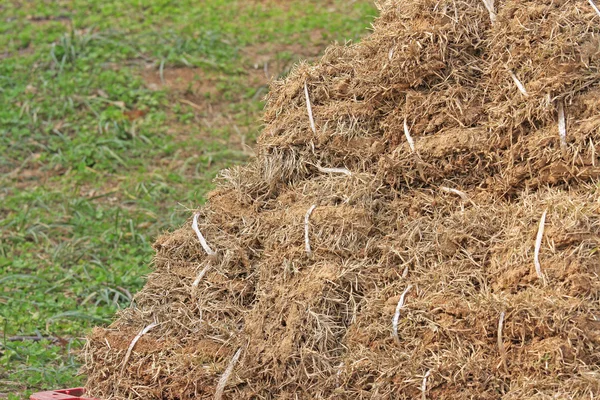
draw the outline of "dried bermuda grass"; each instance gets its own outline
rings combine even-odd
[[[316,65],[299,64],[287,78],[273,83],[264,115],[266,126],[259,140],[255,161],[223,172],[207,203],[186,225],[157,239],[153,272],[131,308],[122,311],[110,327],[93,329],[84,352],[90,395],[105,399],[454,399],[595,398],[600,394],[600,204],[597,187],[600,170],[596,144],[600,138],[600,28],[595,10],[583,0],[503,0],[391,0],[383,3],[372,33],[359,44],[331,46]]]

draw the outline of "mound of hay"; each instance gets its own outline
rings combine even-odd
[[[123,311],[109,328],[93,330],[84,353],[89,393],[102,399],[480,399],[591,398],[600,395],[600,198],[598,194],[600,122],[600,17],[586,0],[503,0],[488,10],[481,0],[396,0],[383,4],[372,34],[356,45],[330,47],[317,65],[300,64],[286,79],[273,83],[264,116],[266,125],[258,143],[258,157],[249,165],[224,171],[207,205],[199,210],[198,227],[206,242],[204,248],[191,222],[157,240],[154,270],[132,307]]]

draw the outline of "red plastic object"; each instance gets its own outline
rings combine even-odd
[[[85,388],[72,388],[70,389],[65,389],[52,391],[48,391],[36,393],[30,396],[30,400],[98,400],[86,397],[82,397],[85,393]]]

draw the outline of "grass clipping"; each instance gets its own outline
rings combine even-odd
[[[121,312],[111,327],[94,329],[87,339],[84,370],[90,395],[104,399],[468,399],[593,398],[600,394],[600,203],[597,186],[600,169],[596,141],[600,139],[600,19],[585,0],[509,0],[495,2],[492,15],[482,0],[408,0],[383,3],[372,33],[359,44],[329,47],[317,65],[299,64],[286,79],[272,83],[255,161],[223,172],[196,221],[157,239],[153,273],[131,307]],[[152,324],[157,324],[133,344],[137,334]],[[194,230],[201,231],[206,243],[200,243]]]

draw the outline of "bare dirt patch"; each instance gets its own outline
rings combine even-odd
[[[152,90],[167,90],[172,105],[177,104],[185,107],[194,114],[194,122],[206,129],[200,129],[210,137],[210,130],[218,129],[227,125],[231,120],[231,116],[228,115],[227,110],[232,101],[222,99],[222,91],[218,88],[219,82],[219,76],[215,74],[210,74],[199,68],[180,67],[176,68],[165,68],[162,72],[154,67],[146,67],[141,74],[147,87]],[[168,109],[168,133],[173,135],[175,140],[182,141],[189,137],[186,133],[190,131],[189,126],[177,121],[177,117],[172,111]]]
[[[290,9],[290,1],[286,0],[251,0],[249,4],[260,4],[269,7],[277,7],[286,10]],[[334,0],[304,0],[304,3],[317,5],[321,7],[327,7],[329,10],[334,11],[338,8],[335,3],[340,4],[342,3]]]
[[[72,20],[70,16],[65,14],[60,15],[52,16],[44,16],[28,15],[26,18],[28,21],[36,25],[42,26],[47,25],[54,22],[59,23],[69,28],[72,27]]]
[[[323,39],[323,34],[321,30],[315,30],[310,33],[311,38],[310,43],[306,44],[297,43],[287,44],[261,43],[246,47],[241,51],[244,59],[244,66],[248,73],[253,79],[253,83],[267,84],[270,80],[289,72],[291,66],[302,60],[313,61],[321,54],[329,43]]]
[[[182,67],[176,68],[165,68],[162,72],[162,77],[160,70],[152,66],[147,66],[142,72],[142,77],[147,87],[152,90],[166,89],[170,91],[215,94],[217,91],[215,85],[214,79],[207,77],[206,72],[199,68]]]
[[[185,107],[194,114],[194,122],[200,129],[201,137],[223,142],[223,138],[214,137],[213,132],[228,129],[233,131],[225,143],[231,148],[252,154],[248,147],[254,144],[245,139],[258,123],[259,113],[250,114],[251,126],[236,123],[232,110],[238,103],[259,101],[267,94],[270,82],[287,74],[293,65],[302,60],[315,61],[327,46],[322,30],[315,30],[310,33],[311,42],[308,46],[297,43],[283,44],[266,43],[249,46],[241,50],[241,64],[246,75],[244,82],[247,87],[254,90],[255,94],[252,99],[243,98],[242,92],[224,97],[224,89],[219,86],[224,78],[217,73],[193,67],[168,67],[161,70],[154,65],[148,65],[140,72],[146,87],[152,90],[166,90],[173,104],[177,103]],[[168,132],[177,142],[189,140],[189,125],[180,123],[173,112],[168,111]],[[189,154],[179,154],[184,156]]]

